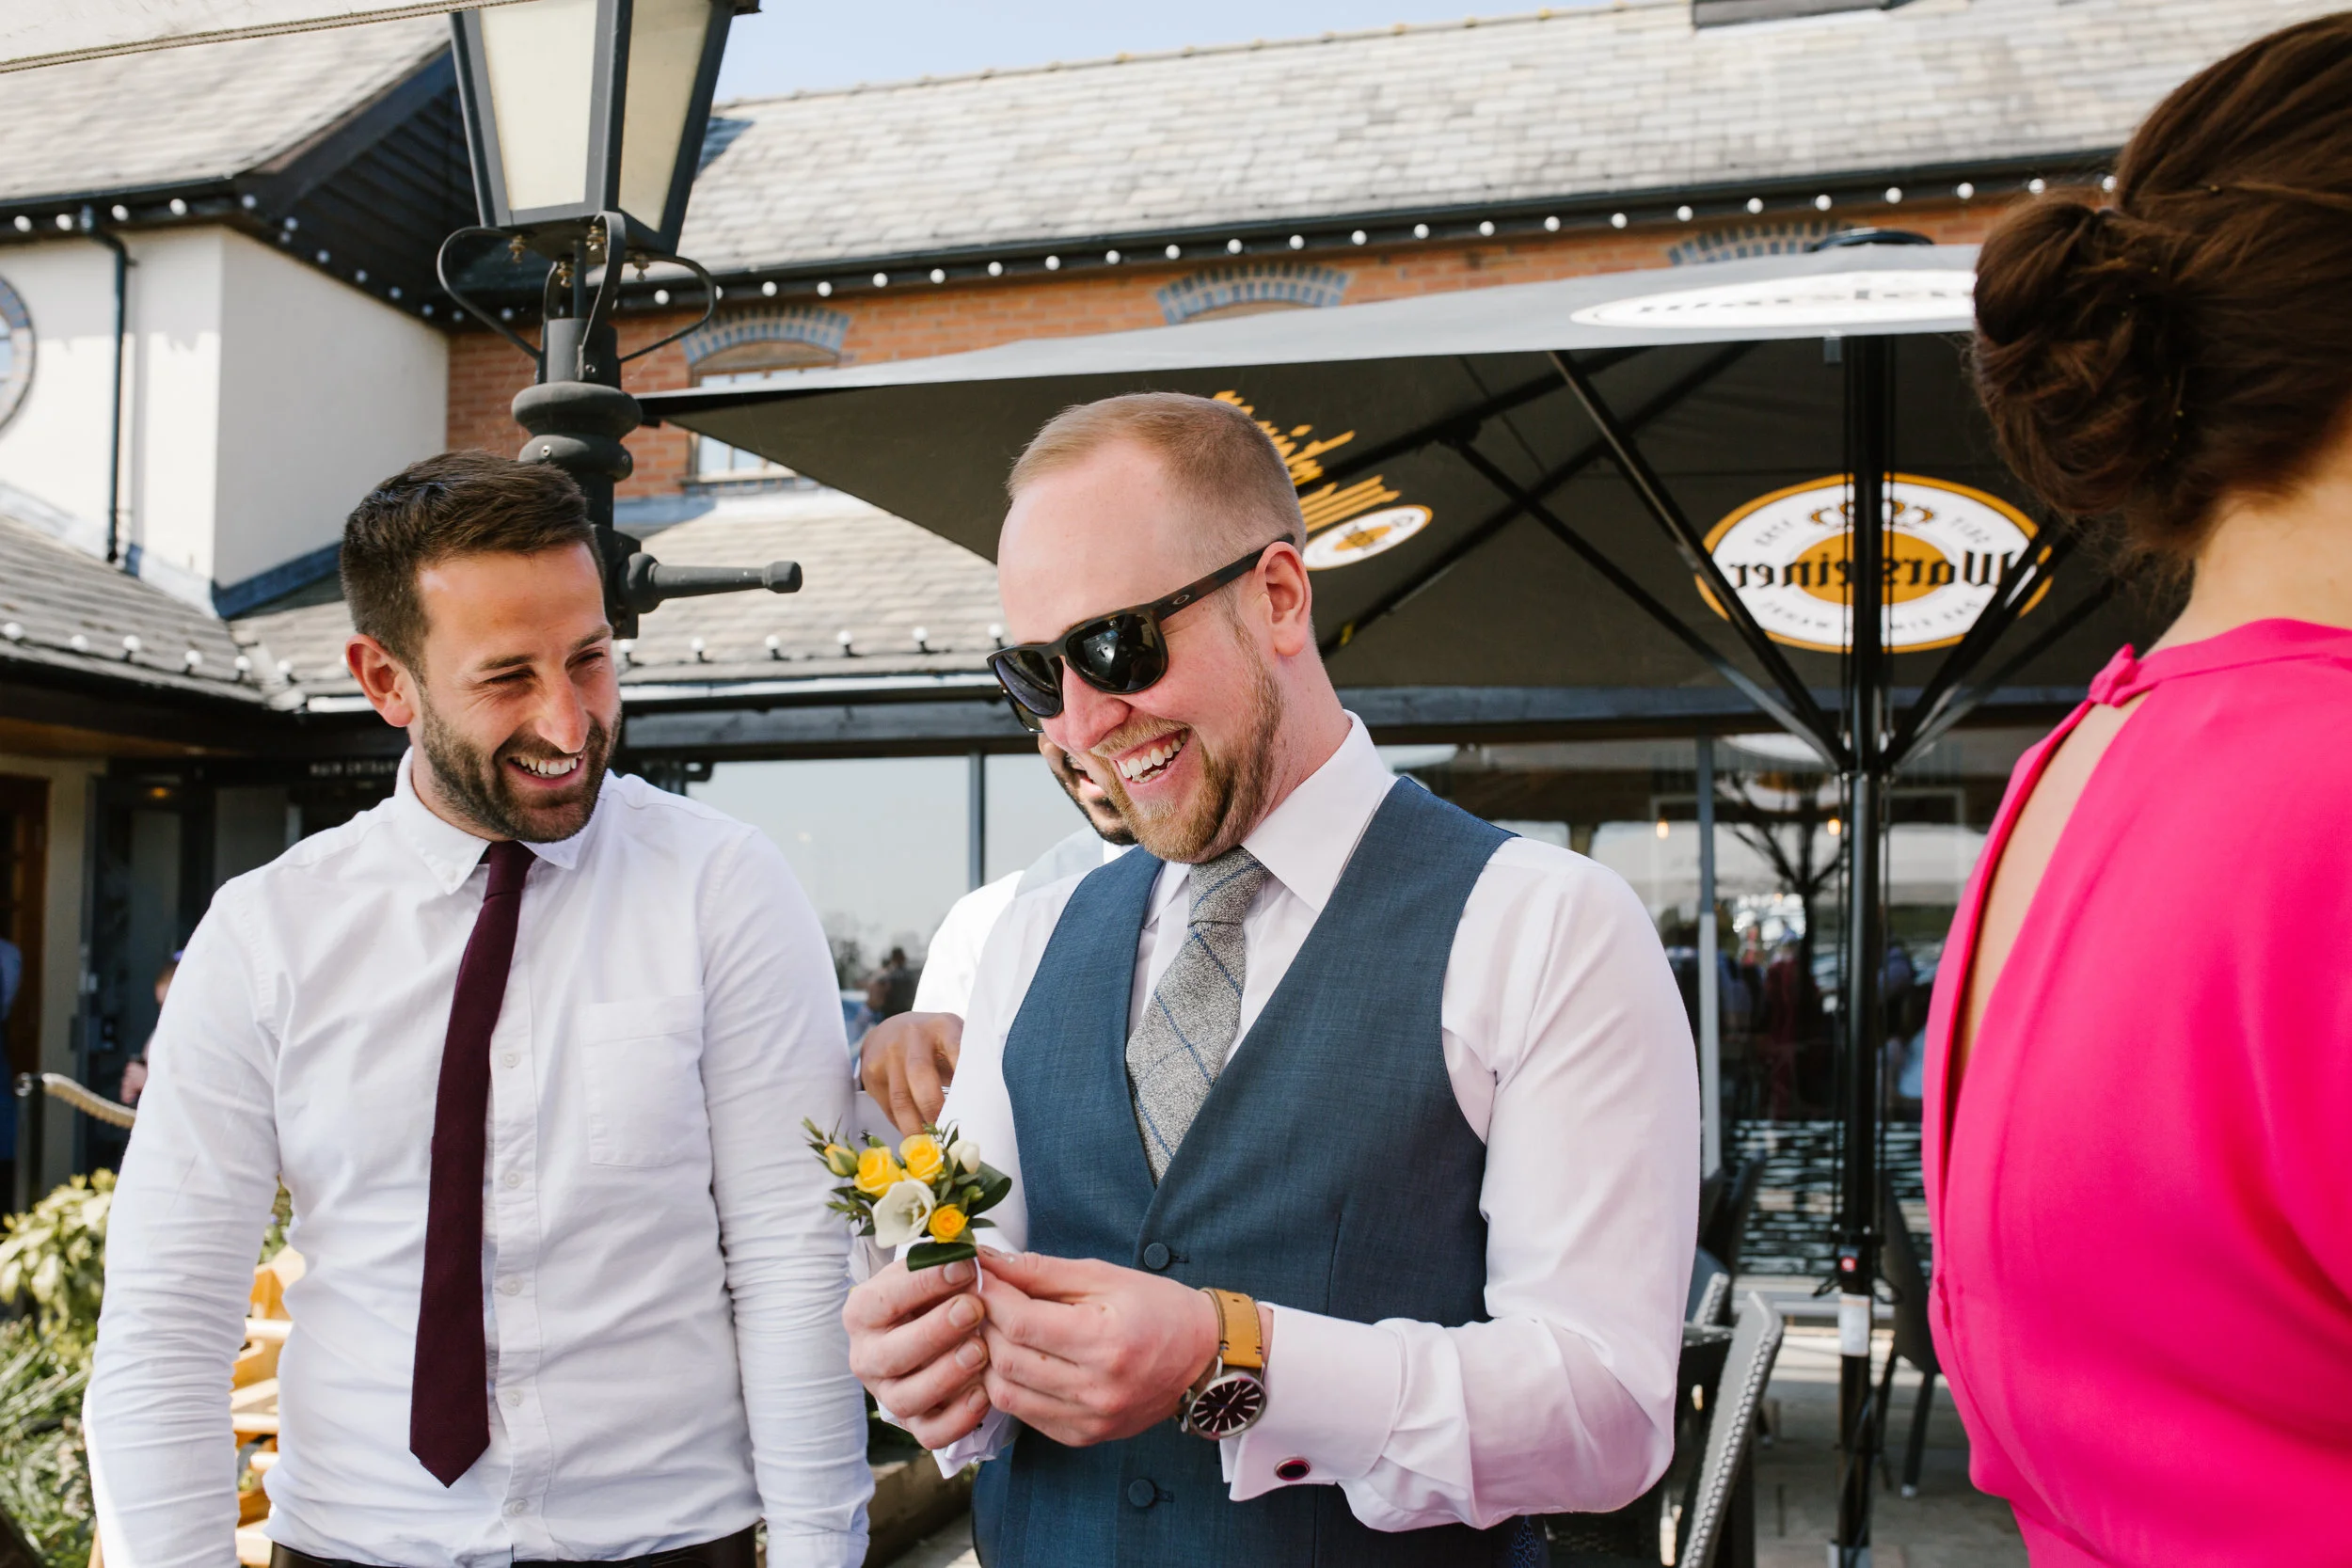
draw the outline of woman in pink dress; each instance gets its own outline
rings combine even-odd
[[[1939,1353],[1972,1442],[1974,1481],[2012,1502],[2036,1566],[2352,1562],[2352,15],[2336,15],[2266,38],[2188,82],[2158,107],[2122,155],[2112,198],[2056,192],[2013,214],[1984,247],[1978,285],[1979,385],[2010,462],[2060,513],[2120,519],[2130,544],[2189,571],[2187,607],[2153,649],[2119,653],[2076,712],[2020,763],[1952,931],[1931,1020],[1925,1163],[1937,1254],[1931,1308]]]

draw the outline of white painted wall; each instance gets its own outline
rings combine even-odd
[[[212,587],[235,583],[334,542],[352,505],[382,478],[445,445],[447,351],[441,333],[265,245],[222,227],[131,235],[122,515],[125,543],[138,545],[141,575],[167,591],[209,609]],[[33,386],[16,416],[0,433],[0,483],[52,510],[82,548],[103,548],[108,399],[112,372],[112,257],[89,240],[63,239],[0,248],[0,271],[31,313],[37,345]]]
[[[337,540],[351,508],[382,479],[446,447],[447,341],[440,332],[284,255],[224,230],[218,461],[215,504],[220,522],[212,574],[221,584],[238,581]]]
[[[219,437],[223,230],[207,229],[157,233],[135,242],[129,300],[130,342],[127,362],[124,538],[140,547],[139,574],[166,591],[208,606],[219,526],[216,500]]]
[[[103,551],[107,455],[107,400],[111,386],[113,313],[111,252],[87,240],[61,239],[53,242],[0,247],[0,276],[22,299],[32,320],[36,344],[33,378],[25,399],[0,433],[0,480],[68,518],[77,544]]]

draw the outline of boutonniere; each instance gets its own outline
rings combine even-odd
[[[981,1216],[1009,1194],[1011,1179],[982,1162],[977,1141],[960,1137],[954,1127],[930,1126],[900,1142],[896,1150],[868,1133],[858,1149],[803,1119],[811,1151],[841,1180],[826,1206],[880,1246],[893,1250],[914,1242],[906,1260],[911,1270],[922,1270],[977,1256],[971,1232],[993,1224]]]

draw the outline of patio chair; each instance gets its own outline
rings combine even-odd
[[[1883,1472],[1887,1461],[1885,1435],[1891,1412],[1889,1405],[1898,1361],[1908,1361],[1919,1371],[1921,1380],[1908,1436],[1899,1494],[1906,1498],[1917,1497],[1928,1427],[1940,1370],[1928,1318],[1929,1285],[1899,1204],[1889,1191],[1883,1193],[1882,1226],[1884,1238],[1880,1272],[1894,1291],[1894,1342],[1878,1388],[1878,1448]]]
[[[1699,1233],[1699,1245],[1720,1261],[1727,1273],[1737,1275],[1740,1270],[1745,1232],[1763,1173],[1763,1160],[1753,1157],[1741,1162],[1729,1175],[1724,1193],[1707,1225]]]
[[[1755,1560],[1754,1486],[1749,1465],[1757,1415],[1785,1332],[1780,1315],[1761,1295],[1751,1291],[1740,1305],[1725,1364],[1709,1404],[1706,1444],[1684,1512],[1675,1561],[1685,1568],[1709,1568],[1720,1557],[1728,1568],[1750,1568]]]
[[[1703,1238],[1708,1235],[1724,1196],[1730,1172],[1728,1168],[1719,1165],[1715,1171],[1703,1177],[1699,1191],[1696,1234]]]
[[[1663,1523],[1669,1497],[1683,1497],[1686,1517],[1689,1512],[1690,1478],[1698,1472],[1697,1456],[1705,1443],[1724,1364],[1736,1336],[1728,1328],[1685,1323],[1679,1359],[1675,1427],[1675,1456],[1664,1474],[1634,1502],[1607,1513],[1569,1513],[1546,1516],[1542,1522],[1553,1568],[1657,1568]]]
[[[1731,1293],[1732,1276],[1720,1261],[1702,1246],[1696,1254],[1686,1307],[1686,1322],[1693,1325],[1711,1326],[1720,1323]]]

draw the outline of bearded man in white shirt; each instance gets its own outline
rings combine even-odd
[[[120,1568],[233,1563],[234,1448],[226,1399],[257,1246],[282,1175],[307,1271],[286,1298],[294,1327],[279,1356],[279,1460],[266,1474],[276,1568],[350,1564],[453,1568],[650,1560],[702,1568],[752,1568],[755,1523],[765,1517],[771,1567],[855,1568],[866,1552],[864,1418],[837,1320],[846,1276],[843,1231],[823,1210],[825,1179],[788,1130],[847,1111],[842,1027],[825,938],[779,852],[749,828],[629,777],[605,776],[621,713],[598,564],[580,490],[555,468],[460,451],[416,464],[363,499],[345,528],[341,566],[355,625],[346,661],[377,713],[410,737],[393,798],[221,888],[191,942],[159,1025],[156,1065],[111,1210],[108,1282],[87,1413],[103,1544]]]
[[[1241,410],[1213,400],[1150,393],[1073,408],[1045,426],[1013,470],[998,567],[1009,624],[1023,642],[995,656],[998,676],[1116,800],[1144,851],[1016,902],[990,939],[944,1114],[1015,1182],[994,1217],[1010,1254],[916,1275],[894,1263],[850,1295],[851,1362],[882,1405],[950,1465],[988,1455],[976,1494],[976,1535],[993,1563],[1441,1565],[1542,1561],[1534,1514],[1618,1508],[1647,1487],[1670,1459],[1680,1323],[1694,1243],[1699,1125],[1693,1052],[1675,985],[1644,908],[1619,879],[1566,850],[1511,837],[1387,772],[1360,722],[1343,709],[1318,657],[1295,492],[1274,447]]]

